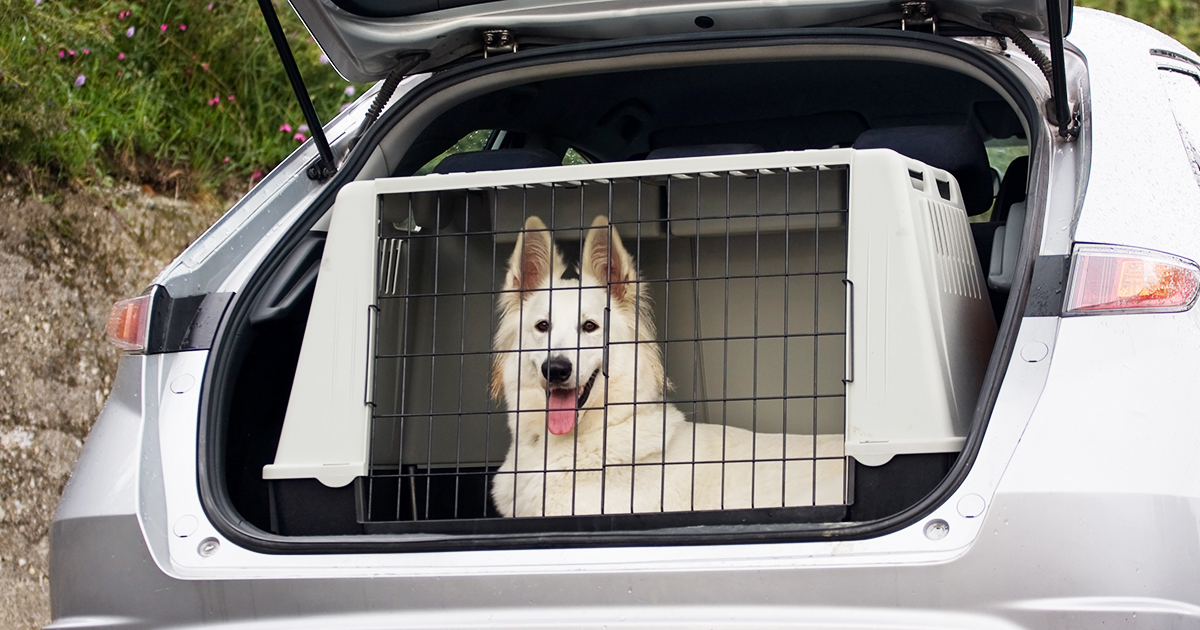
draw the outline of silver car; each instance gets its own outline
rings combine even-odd
[[[526,0],[411,2],[293,0],[294,9],[346,79],[380,83],[277,168],[158,276],[144,295],[116,304],[108,333],[127,353],[54,517],[50,548],[53,628],[714,627],[1178,627],[1200,622],[1196,385],[1200,380],[1200,266],[1200,57],[1166,36],[1124,18],[1059,2],[644,1]],[[524,339],[557,323],[554,299],[575,318],[593,289],[608,301],[565,337]],[[526,308],[547,288],[549,314]]]

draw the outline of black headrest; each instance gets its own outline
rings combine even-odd
[[[663,159],[720,155],[726,155],[748,153],[760,153],[765,150],[761,145],[746,143],[728,143],[724,144],[709,144],[688,146],[668,147],[651,150],[644,159]]]
[[[991,221],[1002,221],[1006,219],[1009,208],[1015,203],[1022,201],[1026,198],[1027,176],[1029,167],[1028,156],[1021,156],[1013,160],[1006,169],[1000,187]]]
[[[914,126],[866,130],[853,144],[854,149],[886,148],[934,167],[950,172],[956,179],[962,191],[967,215],[975,215],[988,211],[993,199],[993,179],[986,151],[982,140],[972,128],[964,126]]]
[[[551,151],[543,149],[499,149],[452,154],[446,157],[433,169],[432,173],[460,173],[482,171],[493,171],[555,166],[561,165],[562,160]]]

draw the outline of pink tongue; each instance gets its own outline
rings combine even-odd
[[[547,404],[547,426],[550,432],[555,435],[564,435],[573,429],[576,418],[576,390],[570,389],[552,389]]]

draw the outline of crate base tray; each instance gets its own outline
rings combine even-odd
[[[692,529],[698,526],[791,525],[807,523],[827,523],[844,521],[848,513],[845,505],[761,509],[585,516],[463,519],[450,521],[429,521],[373,522],[361,523],[365,534],[430,534],[474,536],[485,535],[644,532],[669,539],[684,529]]]

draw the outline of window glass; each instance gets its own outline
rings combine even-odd
[[[564,156],[562,164],[565,165],[587,164],[591,162],[573,148],[568,148]]]
[[[446,157],[453,154],[483,150],[494,130],[482,129],[469,133],[445,151],[421,167],[414,175],[425,175],[429,173]]]
[[[987,153],[990,166],[995,169],[1002,175],[1005,173],[1007,168],[1012,161],[1020,157],[1028,155],[1028,146],[1024,140],[1018,140],[1016,144],[1008,144],[1012,141],[1000,141],[1004,144],[989,142],[986,146]]]

